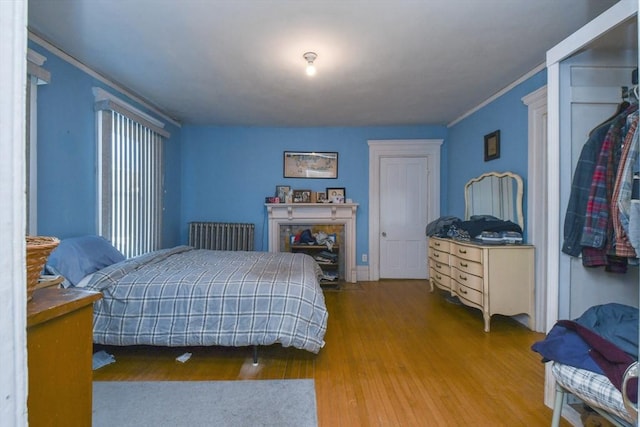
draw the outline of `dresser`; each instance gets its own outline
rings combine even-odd
[[[528,314],[528,328],[534,329],[534,247],[530,245],[485,245],[430,236],[428,256],[429,277],[432,292],[436,287],[458,297],[464,305],[480,309],[483,313],[485,333],[490,331],[490,317],[495,314],[507,315]]]
[[[27,305],[27,339],[29,387],[28,392],[28,417],[30,426],[90,426],[92,418],[92,337],[93,302],[101,297],[100,293],[76,289],[43,288],[35,291],[32,299]]]

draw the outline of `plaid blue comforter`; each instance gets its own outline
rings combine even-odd
[[[318,282],[321,271],[316,262],[308,255],[297,253],[244,252],[197,250],[187,246],[162,250],[120,262],[94,273],[86,288],[101,291],[104,297],[94,304],[94,343],[113,345],[202,346],[214,345],[237,346],[281,344],[317,353],[323,345],[328,315],[323,294]]]

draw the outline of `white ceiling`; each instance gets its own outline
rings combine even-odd
[[[546,51],[616,2],[612,0],[394,0],[381,1],[351,0],[84,0],[29,0],[29,29],[98,72],[125,87],[181,122],[202,125],[286,126],[348,126],[448,124],[544,62]],[[317,76],[310,78],[305,74],[303,52],[316,51]]]

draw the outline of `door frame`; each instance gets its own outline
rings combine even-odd
[[[523,103],[528,107],[528,174],[527,232],[528,239],[535,247],[535,332],[546,332],[547,306],[547,253],[544,249],[547,245],[547,234],[548,230],[547,219],[547,151],[547,86],[545,85],[522,98]]]
[[[0,199],[6,208],[0,210],[0,233],[3,243],[0,247],[0,267],[4,275],[0,288],[3,301],[3,309],[0,313],[0,334],[4,337],[0,342],[0,363],[4,372],[0,376],[0,392],[2,396],[2,415],[7,425],[23,426],[28,424],[27,394],[28,390],[26,278],[25,269],[26,245],[25,241],[26,221],[26,174],[25,144],[27,65],[27,36],[28,6],[26,0],[0,2],[0,13],[2,24],[0,28],[0,91],[4,96],[4,102],[0,106],[0,145],[3,155],[0,159]]]
[[[404,157],[408,158],[415,157],[427,157],[427,176],[429,183],[426,196],[429,201],[428,212],[428,222],[435,220],[440,214],[440,164],[442,139],[401,139],[399,140],[369,140],[369,229],[369,263],[368,280],[378,281],[380,276],[380,162],[382,158]]]

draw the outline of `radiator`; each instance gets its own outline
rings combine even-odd
[[[250,223],[232,223],[210,222],[189,222],[189,245],[199,249],[225,250],[238,251],[254,251],[254,233],[255,225]]]

